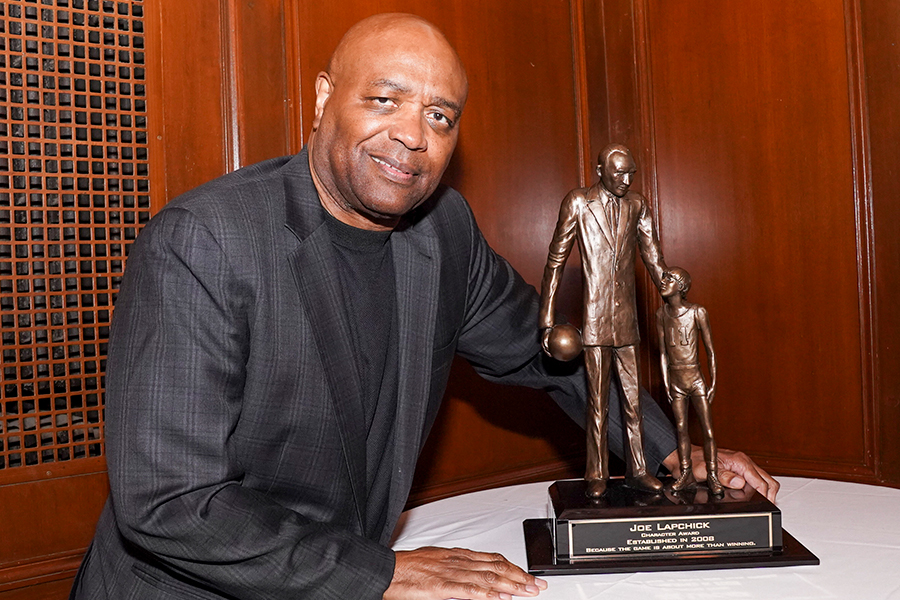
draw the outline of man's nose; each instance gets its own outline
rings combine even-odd
[[[629,173],[627,173],[623,175],[623,181],[624,185],[630,186],[632,180],[633,174]]]
[[[424,117],[420,111],[411,106],[409,106],[396,112],[389,131],[390,138],[401,143],[408,149],[412,151],[423,151],[427,149],[427,141],[426,130],[427,124]]]

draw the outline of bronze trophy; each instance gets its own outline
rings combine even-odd
[[[705,308],[685,301],[691,278],[684,269],[666,267],[649,207],[643,197],[629,189],[637,167],[628,148],[614,143],[599,153],[597,169],[598,183],[571,191],[562,202],[542,281],[540,323],[544,352],[558,361],[574,360],[583,354],[589,394],[586,413],[587,465],[584,479],[558,481],[550,486],[549,519],[527,519],[524,524],[529,573],[560,574],[705,569],[818,564],[818,559],[782,529],[780,509],[748,485],[742,490],[724,489],[719,481],[710,407],[716,391],[717,367]],[[647,470],[642,441],[642,416],[640,400],[637,308],[635,298],[635,259],[638,251],[665,303],[657,314],[664,384],[676,418],[680,471],[677,478],[658,479]],[[584,294],[584,321],[580,333],[573,325],[557,323],[555,307],[559,285],[567,258],[577,242],[581,254]],[[621,385],[625,444],[626,472],[624,478],[611,478],[608,461],[608,402],[613,368]],[[703,446],[708,478],[700,485],[693,478],[687,422],[689,401],[693,405],[703,428]],[[710,365],[710,385],[703,379],[698,351],[702,340]]]

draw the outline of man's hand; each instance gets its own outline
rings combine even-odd
[[[719,466],[718,477],[723,486],[733,489],[742,489],[747,482],[755,489],[774,503],[780,484],[744,453],[720,448],[717,452]],[[702,447],[693,445],[691,454],[694,477],[699,481],[705,481],[707,473]],[[675,477],[679,477],[680,471],[677,449],[663,461],[663,465],[667,467]]]
[[[501,554],[477,552],[460,548],[448,549],[433,547],[426,547],[411,551],[399,551],[395,553],[396,560],[393,580],[383,596],[384,600],[445,600],[450,598],[464,600],[491,598],[510,600],[514,596],[536,596],[542,590],[547,588],[547,583],[527,573],[507,560]]]

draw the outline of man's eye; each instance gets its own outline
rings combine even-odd
[[[443,113],[435,111],[431,113],[431,118],[439,124],[444,127],[449,128],[453,128],[453,122],[448,116]]]
[[[395,105],[394,99],[387,97],[370,97],[366,99],[373,105],[379,108],[383,108],[390,107]]]

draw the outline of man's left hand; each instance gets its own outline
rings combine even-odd
[[[718,477],[723,486],[733,489],[742,489],[747,482],[755,489],[771,501],[775,501],[780,484],[743,452],[719,448],[717,452],[719,466]],[[696,479],[703,482],[706,478],[707,472],[703,452],[700,446],[693,445],[691,454],[693,472]],[[662,462],[676,477],[680,474],[678,454],[676,449]]]

